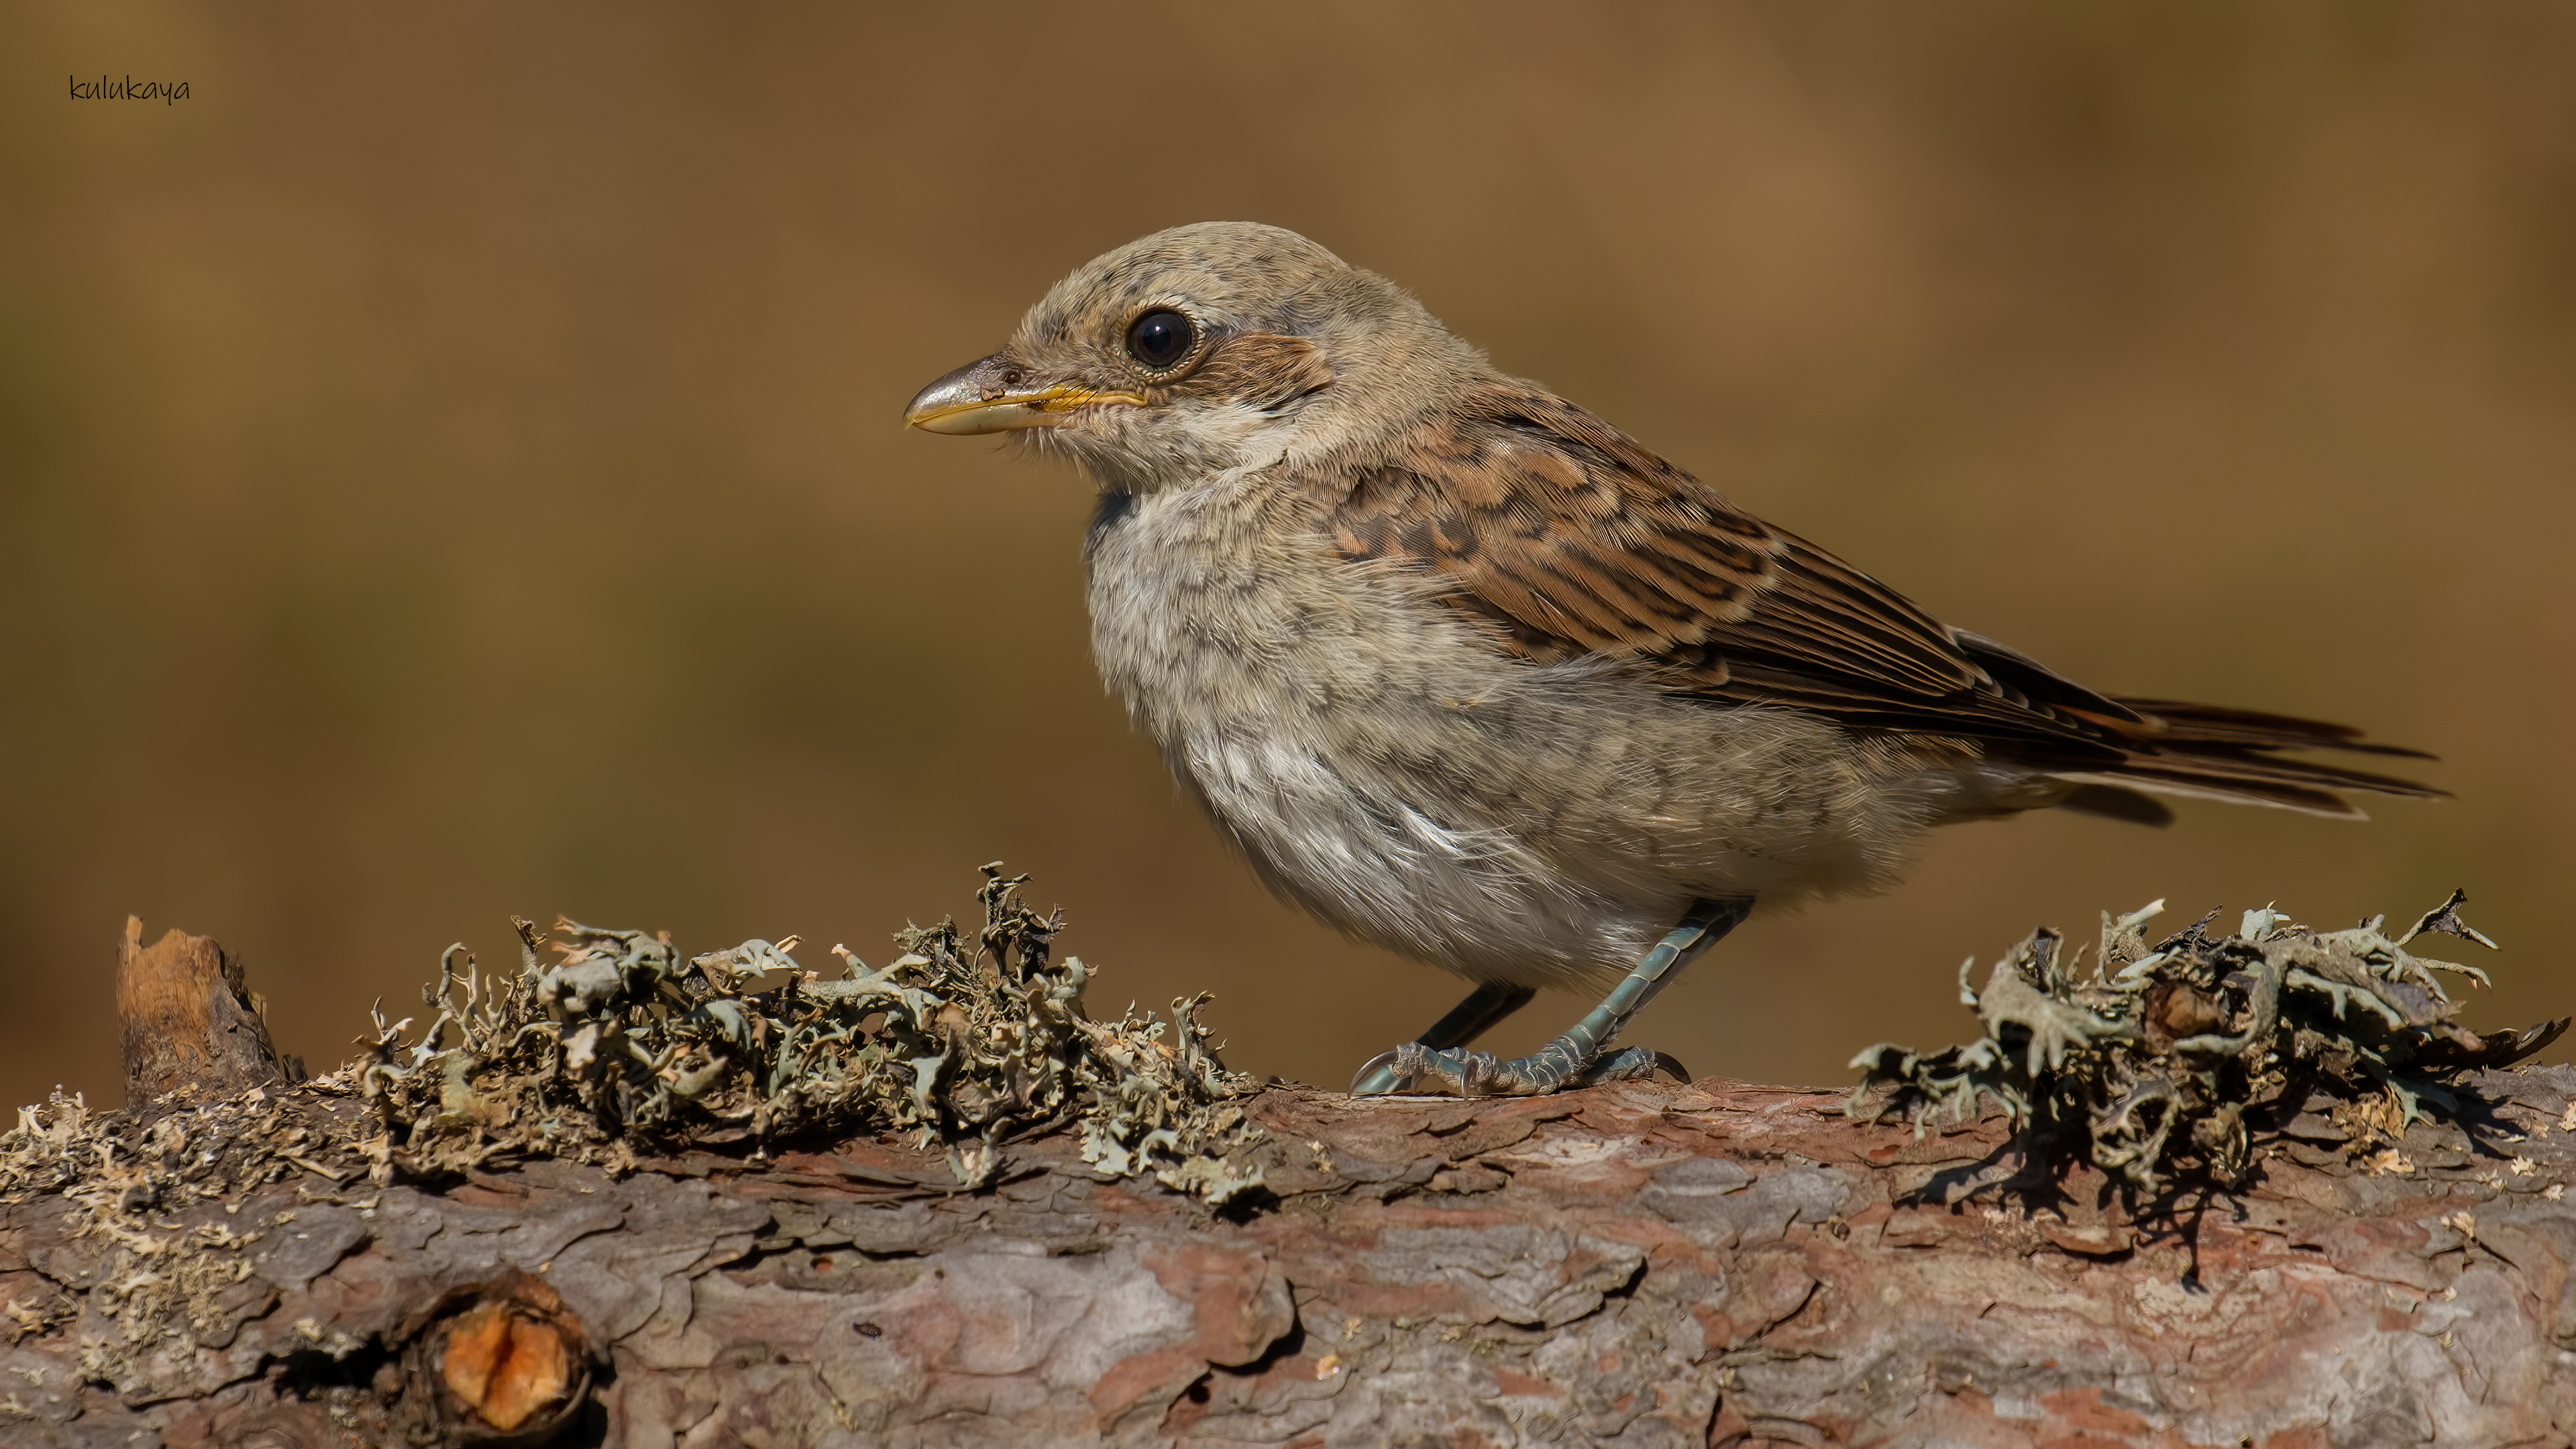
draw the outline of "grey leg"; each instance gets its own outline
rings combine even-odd
[[[1420,1088],[1466,1096],[1546,1094],[1567,1087],[1648,1076],[1667,1058],[1638,1047],[1606,1053],[1605,1046],[1683,964],[1722,937],[1750,913],[1751,899],[1697,900],[1682,921],[1647,953],[1605,1000],[1568,1031],[1530,1056],[1504,1061],[1484,1053],[1414,1041],[1381,1055],[1362,1067],[1354,1092],[1395,1092]],[[1440,1025],[1444,1026],[1476,1003],[1474,996]]]
[[[1417,1038],[1417,1044],[1436,1051],[1465,1047],[1532,999],[1535,988],[1496,982],[1481,982],[1468,997]],[[1380,1064],[1391,1061],[1391,1054],[1383,1054],[1362,1069],[1350,1088],[1353,1095],[1391,1092],[1398,1083],[1391,1067]]]

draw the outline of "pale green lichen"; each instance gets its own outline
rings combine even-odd
[[[1061,1127],[1078,1135],[1083,1159],[1105,1178],[1146,1176],[1219,1205],[1245,1201],[1265,1185],[1249,1151],[1262,1135],[1238,1102],[1255,1084],[1224,1068],[1200,1018],[1206,996],[1177,1001],[1167,1022],[1133,1011],[1104,1023],[1083,1010],[1090,969],[1048,949],[1062,922],[1020,904],[1019,881],[987,867],[979,895],[986,920],[971,939],[952,922],[897,933],[897,959],[873,969],[845,950],[835,980],[802,969],[788,939],[687,958],[663,936],[563,924],[549,965],[539,933],[522,923],[522,969],[502,979],[479,975],[462,947],[450,949],[423,1000],[435,1013],[425,1031],[377,1017],[363,1057],[312,1081],[213,1100],[169,1099],[149,1111],[93,1111],[75,1094],[23,1109],[0,1137],[0,1204],[50,1198],[69,1205],[68,1232],[98,1245],[97,1285],[86,1295],[0,1296],[0,1339],[49,1332],[86,1309],[95,1322],[78,1335],[84,1374],[123,1385],[150,1354],[188,1356],[225,1329],[226,1294],[253,1271],[244,1251],[296,1216],[292,1207],[262,1220],[181,1227],[176,1214],[291,1180],[298,1200],[374,1211],[373,1181],[440,1178],[547,1155],[631,1168],[643,1157],[702,1148],[750,1153],[889,1131],[944,1152],[961,1189],[996,1179],[1014,1142]]]
[[[521,972],[498,981],[478,975],[461,947],[451,948],[423,1002],[438,1014],[418,1037],[378,1016],[358,1084],[387,1129],[389,1165],[430,1177],[520,1155],[569,1155],[625,1165],[637,1153],[773,1145],[890,1130],[944,1151],[960,1186],[993,1181],[1010,1142],[1059,1125],[1079,1131],[1083,1159],[1105,1178],[1153,1174],[1168,1185],[1224,1204],[1263,1185],[1244,1152],[1261,1134],[1235,1102],[1255,1085],[1224,1067],[1199,1016],[1209,997],[1175,1000],[1168,1023],[1131,1009],[1115,1023],[1090,1018],[1082,999],[1093,974],[1077,957],[1054,961],[1049,947],[1062,922],[1021,904],[1018,879],[986,866],[979,895],[986,921],[971,940],[951,921],[897,933],[898,957],[878,968],[836,945],[844,974],[829,980],[795,961],[796,939],[749,941],[725,951],[687,957],[664,936],[559,922],[552,965],[539,956],[547,943],[523,920]]]
[[[2183,1172],[2233,1185],[2253,1163],[2253,1128],[2302,1111],[2319,1091],[2353,1108],[2340,1114],[2356,1148],[2388,1140],[2428,1113],[2458,1110],[2445,1081],[2462,1069],[2503,1065],[2540,1049],[2566,1029],[2567,1020],[2482,1037],[2452,1023],[2458,1009],[2436,972],[2488,983],[2482,969],[2412,955],[2407,945],[2429,931],[2495,948],[2459,918],[2457,893],[2399,937],[2384,935],[2382,917],[2345,931],[2317,932],[2268,908],[2246,912],[2237,934],[2215,938],[2206,931],[2216,912],[2149,949],[2143,929],[2162,901],[2115,920],[2105,913],[2094,968],[2088,973],[2053,928],[2032,933],[1997,962],[1982,989],[1968,986],[1973,957],[1960,968],[1961,994],[1987,1027],[1978,1041],[1929,1054],[1883,1042],[1851,1062],[1865,1074],[1850,1103],[1856,1114],[1873,1088],[1888,1087],[1873,1116],[1905,1112],[1919,1134],[1936,1115],[1966,1121],[1992,1102],[2006,1113],[2035,1160],[2072,1148],[2134,1190],[2154,1192]]]

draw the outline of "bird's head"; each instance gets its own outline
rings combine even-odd
[[[913,399],[904,417],[915,428],[953,434],[1001,433],[1071,455],[1107,489],[1133,493],[1195,483],[1294,454],[1322,454],[1397,432],[1486,365],[1481,355],[1452,336],[1406,292],[1295,233],[1258,223],[1200,223],[1157,233],[1103,255],[1064,278],[1024,317],[1007,347],[934,381]]]

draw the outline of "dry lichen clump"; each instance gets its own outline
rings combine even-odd
[[[2197,1172],[2225,1186],[2242,1181],[2254,1160],[2252,1132],[2295,1116],[2319,1090],[2336,1100],[2356,1146],[2387,1142],[2430,1109],[2449,1115],[2459,1105],[2441,1081],[2462,1068],[2502,1066],[2540,1049],[2566,1029],[2567,1020],[2481,1037],[2450,1022],[2459,1009],[2434,973],[2448,972],[2488,984],[2483,970],[2412,955],[2405,946],[2429,931],[2495,946],[2457,917],[2463,892],[2392,940],[2377,917],[2351,930],[2319,933],[2268,908],[2247,912],[2236,936],[2208,935],[2216,911],[2149,950],[2142,927],[2162,901],[2113,921],[2105,912],[2098,956],[2089,974],[2055,929],[2035,931],[1997,963],[1982,991],[1967,985],[1973,958],[1961,966],[1961,995],[1987,1025],[1983,1039],[1930,1055],[1883,1043],[1853,1059],[1865,1075],[1851,1102],[1856,1113],[1870,1088],[1893,1085],[1877,1112],[1907,1111],[1919,1132],[1933,1112],[1965,1120],[1989,1098],[2010,1114],[2035,1162],[2082,1141],[2095,1165],[2136,1189],[2154,1193],[2177,1172]]]
[[[1091,973],[1076,957],[1053,962],[1049,944],[1062,922],[1019,903],[1020,884],[987,865],[979,895],[986,923],[971,941],[951,922],[898,932],[899,957],[878,969],[838,946],[847,975],[827,981],[793,961],[794,937],[686,958],[663,936],[558,923],[557,963],[540,961],[541,934],[521,920],[522,972],[497,984],[454,966],[463,948],[451,948],[423,1001],[439,1014],[416,1040],[378,1015],[358,1085],[386,1128],[392,1164],[413,1175],[442,1175],[503,1157],[546,1154],[622,1163],[633,1152],[910,1129],[920,1146],[942,1145],[962,1186],[991,1181],[1009,1141],[1074,1119],[1086,1161],[1107,1177],[1152,1172],[1167,1185],[1223,1203],[1261,1185],[1260,1171],[1241,1157],[1258,1133],[1235,1103],[1253,1084],[1222,1066],[1197,1015],[1208,997],[1174,1001],[1170,1026],[1132,1010],[1116,1023],[1092,1020],[1082,1002]]]
[[[438,1014],[419,1037],[378,1017],[364,1057],[310,1082],[202,1101],[186,1091],[140,1110],[93,1112],[75,1095],[24,1109],[0,1138],[0,1203],[56,1202],[67,1237],[103,1241],[108,1255],[83,1303],[115,1328],[80,1338],[84,1374],[125,1385],[154,1354],[181,1360],[228,1336],[252,1248],[296,1216],[291,1208],[258,1227],[199,1211],[219,1203],[228,1215],[261,1186],[294,1180],[298,1199],[372,1214],[379,1197],[364,1179],[437,1178],[515,1158],[557,1154],[628,1167],[639,1153],[910,1129],[923,1146],[943,1145],[960,1186],[982,1185],[1001,1172],[1005,1143],[1064,1124],[1079,1130],[1083,1158],[1107,1177],[1152,1173],[1168,1186],[1225,1204],[1263,1185],[1246,1152],[1261,1135],[1235,1101],[1254,1085],[1221,1065],[1196,1014],[1206,998],[1177,1001],[1168,1025],[1131,1011],[1115,1023],[1091,1020],[1081,1002],[1091,972],[1076,959],[1052,962],[1048,945],[1061,923],[1020,905],[1017,880],[985,868],[983,930],[970,940],[951,922],[898,933],[899,959],[873,970],[844,950],[845,979],[824,981],[795,965],[792,939],[686,959],[662,937],[565,925],[556,964],[541,964],[539,934],[522,923],[522,972],[497,983],[476,975],[461,948],[451,948],[424,999]],[[0,1341],[49,1332],[81,1311],[72,1296],[0,1301]],[[317,1325],[311,1345],[341,1357],[358,1346]]]
[[[311,1191],[315,1178],[338,1188],[367,1172],[363,1148],[329,1110],[329,1098],[257,1089],[215,1101],[168,1101],[149,1119],[130,1111],[91,1111],[81,1098],[56,1092],[48,1105],[19,1108],[15,1127],[0,1133],[0,1203],[53,1202],[65,1237],[96,1243],[99,1260],[83,1292],[0,1299],[0,1340],[37,1337],[92,1316],[100,1322],[77,1333],[82,1374],[102,1383],[129,1385],[145,1360],[188,1361],[206,1342],[228,1342],[244,1292],[256,1292],[249,1252],[297,1214],[289,1209],[261,1226],[229,1219],[243,1197],[266,1184],[296,1180],[298,1199],[373,1210],[373,1195],[353,1203],[331,1191]],[[309,1345],[343,1353],[355,1344],[317,1326]],[[197,1211],[212,1204],[226,1204],[224,1217]]]

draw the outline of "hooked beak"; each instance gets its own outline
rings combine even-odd
[[[1076,409],[1099,404],[1143,405],[1147,399],[1134,393],[1104,391],[1060,384],[1033,387],[1021,367],[1003,354],[995,354],[953,371],[925,387],[908,405],[904,417],[907,425],[940,434],[968,435],[1062,425]]]

